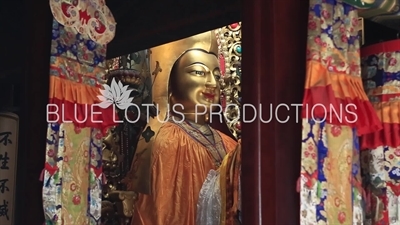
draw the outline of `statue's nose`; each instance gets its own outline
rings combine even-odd
[[[206,86],[212,88],[216,88],[217,86],[217,82],[214,75],[211,73],[210,73],[206,75],[208,76],[207,77]]]

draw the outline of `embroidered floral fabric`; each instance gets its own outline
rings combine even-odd
[[[83,64],[69,58],[52,56],[50,58],[50,82],[49,99],[48,114],[48,121],[59,122],[70,121],[74,123],[77,128],[91,127],[100,129],[104,134],[109,126],[114,125],[117,117],[112,107],[102,108],[98,105],[101,86],[102,78],[106,71],[100,67],[95,67]]]
[[[368,224],[377,225],[385,224],[386,225],[395,225],[400,224],[400,204],[399,206],[400,198],[400,188],[399,184],[400,180],[400,147],[395,147],[381,146],[374,149],[362,152],[362,163],[364,183],[366,189],[368,200],[366,215]]]
[[[362,163],[364,182],[368,198],[366,214],[369,224],[376,225],[384,224],[387,225],[395,225],[400,224],[400,127],[400,103],[400,64],[398,63],[400,59],[400,54],[399,41],[395,40],[370,46],[362,49],[362,54],[363,76],[365,88],[376,111],[382,122],[384,130],[363,136],[363,146],[369,149],[362,152]]]
[[[370,133],[381,128],[381,124],[364,91],[361,76],[359,44],[359,38],[358,34],[359,26],[357,10],[351,6],[336,0],[310,0],[308,31],[307,56],[307,71],[305,87],[305,93],[303,101],[303,118],[311,118],[311,114],[316,118],[326,118],[327,122],[338,125],[347,125],[357,129],[357,134],[360,135]],[[341,112],[339,117],[336,112]]]
[[[115,37],[116,23],[112,14],[108,7],[106,5],[105,0],[49,0],[51,10],[56,21],[65,26],[65,29],[71,33],[79,33],[86,39],[90,39],[99,44],[107,44]]]
[[[362,139],[362,147],[372,149],[381,146],[387,145],[393,147],[400,146],[400,77],[400,40],[394,40],[369,46],[362,49],[362,60],[364,85],[370,100],[375,109],[377,115],[382,123],[384,129],[370,134],[364,135]]]
[[[72,121],[78,128],[91,127],[100,129],[105,134],[106,128],[115,124],[115,116],[112,107],[105,109],[92,105],[100,102],[97,96],[100,95],[100,87],[104,83],[103,78],[105,74],[105,66],[106,46],[97,44],[90,40],[84,39],[82,35],[65,30],[64,27],[54,20],[52,34],[53,36],[50,61],[50,87],[49,102],[52,106],[48,110],[52,112],[58,110],[59,113],[62,109],[62,116],[50,113],[48,118],[52,121],[57,121],[61,120],[68,121]],[[93,121],[102,121],[102,123],[98,122]]]
[[[59,23],[55,20],[53,20],[52,32],[51,55],[54,56],[62,56],[66,57],[70,59],[74,59],[83,64],[94,66],[98,66],[104,68],[106,67],[105,63],[106,51],[106,45],[97,44],[97,43],[84,37],[84,36],[78,33],[71,31],[66,30],[64,26]]]
[[[62,117],[73,123],[65,123],[61,121],[49,123],[48,127],[46,151],[46,160],[44,172],[43,197],[43,202],[46,224],[51,225],[73,224],[86,225],[100,225],[102,192],[102,139],[104,131],[108,125],[112,125],[107,118],[99,118],[106,122],[95,128],[93,124],[81,122],[88,119],[83,114],[88,112],[79,108],[73,111],[75,106],[85,106],[89,108],[92,104],[97,103],[96,97],[101,83],[101,78],[104,74],[105,46],[101,46],[90,40],[85,39],[79,34],[66,31],[63,26],[54,21],[53,28],[52,55],[50,61],[50,92],[49,103],[63,105],[63,112],[59,106],[59,115],[72,110],[75,116],[70,118]],[[102,114],[113,116],[109,113],[103,112]]]
[[[46,160],[44,177],[43,196],[43,202],[46,224],[50,225],[63,224],[80,224],[85,225],[100,224],[101,208],[101,200],[102,170],[101,159],[102,135],[100,131],[92,128],[85,128],[76,133],[75,129],[73,124],[49,124],[46,151]]]
[[[300,200],[301,204],[300,209],[301,216],[300,217],[301,225],[305,225],[352,224],[356,225],[363,224],[362,191],[361,185],[359,155],[359,147],[358,138],[354,129],[347,126],[332,125],[320,120],[315,121],[311,120],[303,119],[302,156],[300,186]]]

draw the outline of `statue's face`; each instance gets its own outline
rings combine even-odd
[[[211,53],[206,53],[208,52],[196,49],[186,52],[176,63],[171,75],[171,85],[170,85],[172,96],[174,103],[181,103],[184,107],[184,112],[194,112],[196,105],[199,105],[197,109],[199,113],[204,111],[203,105],[209,110],[211,105],[219,103],[220,97],[220,93],[219,80],[221,75],[220,73],[219,62],[217,56]]]

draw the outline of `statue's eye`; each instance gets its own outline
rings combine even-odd
[[[205,72],[203,71],[195,71],[197,70],[193,71],[190,73],[198,76],[204,76],[205,74]]]

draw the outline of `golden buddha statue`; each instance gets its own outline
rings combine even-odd
[[[137,193],[132,191],[127,191],[125,187],[120,182],[126,175],[129,170],[137,144],[137,140],[143,128],[146,124],[146,120],[140,120],[135,123],[130,123],[123,118],[123,123],[119,124],[108,131],[108,135],[103,140],[102,158],[103,164],[103,173],[106,179],[103,188],[102,215],[102,225],[128,224],[134,212],[134,203],[137,198]],[[119,57],[108,61],[108,72],[106,77],[108,85],[114,80],[128,86],[128,90],[131,90],[130,97],[134,97],[132,103],[139,105],[146,103],[151,102],[150,94],[148,90],[151,88],[151,79],[148,70],[147,50],[146,50]],[[128,110],[127,118],[135,116],[133,115],[141,114],[135,107]],[[125,112],[121,110],[117,110],[118,116],[122,119]]]
[[[153,79],[152,98],[159,111],[158,116],[150,119],[140,138],[130,171],[124,180],[129,190],[139,193],[131,225],[196,225],[196,218],[200,192],[210,172],[222,170],[225,178],[233,174],[238,175],[236,167],[232,167],[240,158],[240,152],[235,150],[238,143],[226,135],[209,127],[209,114],[215,105],[219,103],[220,93],[219,85],[220,73],[218,57],[218,47],[215,33],[211,31],[156,47],[151,50],[150,63]],[[235,179],[228,179],[230,183],[223,181],[220,186],[230,186],[225,190],[231,190],[231,182]],[[230,198],[231,191],[221,190],[221,195]],[[204,107],[195,108],[197,104],[205,107],[207,111],[203,114]],[[223,203],[221,207],[233,208]],[[221,212],[227,212],[223,208]]]

